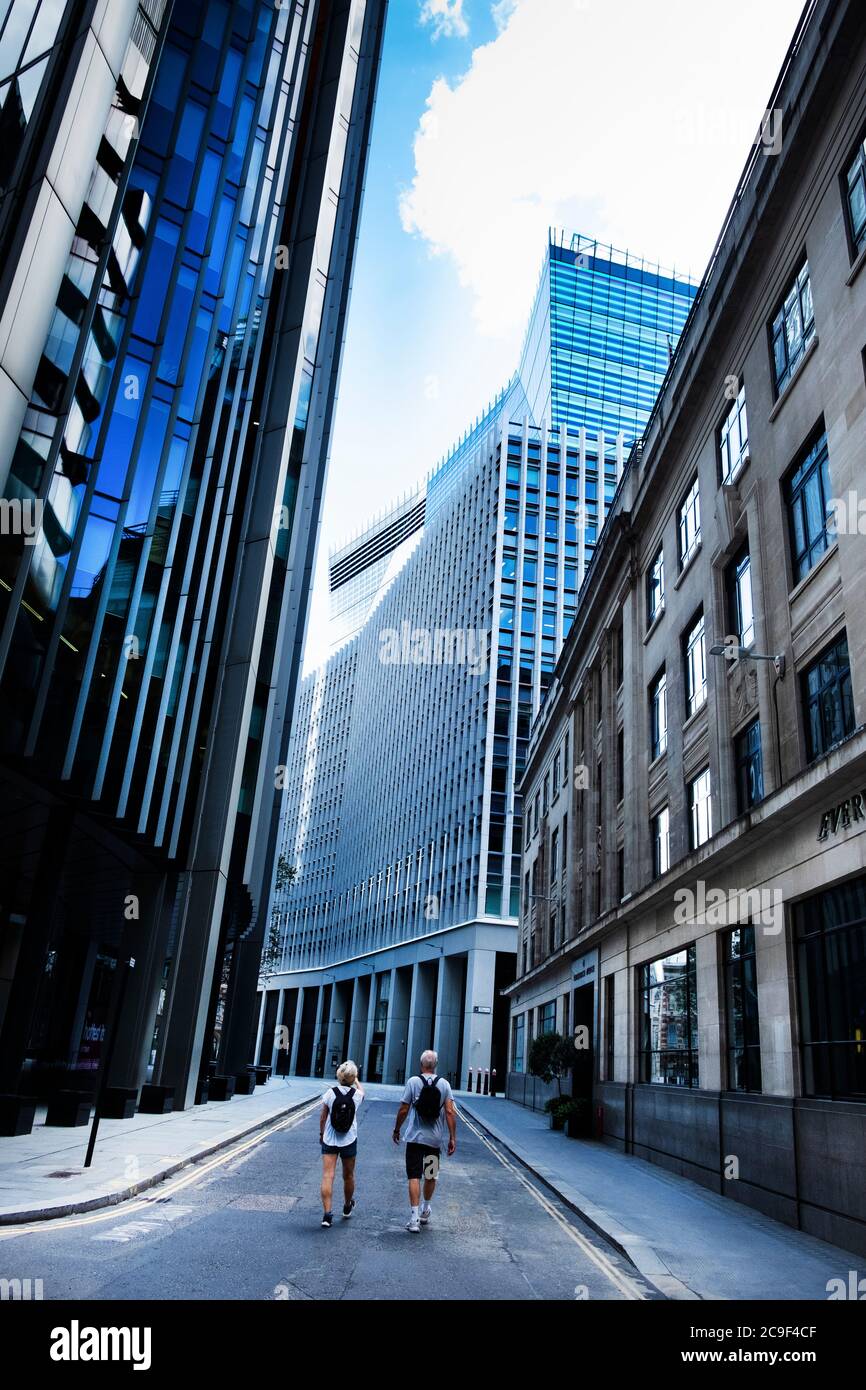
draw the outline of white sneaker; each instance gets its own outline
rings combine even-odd
[[[420,1224],[419,1219],[412,1217],[409,1221],[406,1226],[407,1231],[411,1233],[420,1233]]]
[[[429,1205],[425,1208],[422,1208],[420,1214],[420,1225],[425,1226],[429,1224],[432,1216],[432,1209]]]

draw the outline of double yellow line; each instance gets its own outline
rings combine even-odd
[[[565,1233],[615,1286],[622,1292],[626,1299],[633,1301],[646,1301],[647,1296],[635,1282],[625,1274],[607,1257],[592,1245],[528,1179],[520,1169],[500,1152],[488,1138],[468,1117],[462,1107],[459,1111],[461,1120],[507,1170],[519,1181],[535,1200],[558,1224]]]
[[[0,1226],[0,1240],[7,1240],[22,1235],[65,1230],[112,1221],[117,1222],[135,1214],[152,1208],[155,1200],[163,1201],[199,1181],[209,1173],[235,1159],[277,1133],[295,1128],[321,1106],[318,1098],[302,1108],[227,1149],[204,1163],[197,1164],[191,1159],[191,1168],[180,1176],[154,1186],[151,1195],[114,1204],[80,1216],[68,1216],[22,1224]]]

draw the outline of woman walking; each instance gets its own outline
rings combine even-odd
[[[332,1197],[337,1159],[341,1159],[344,1195],[343,1218],[351,1217],[354,1209],[355,1163],[357,1152],[357,1111],[365,1095],[358,1082],[358,1070],[354,1061],[346,1061],[336,1070],[336,1083],[323,1094],[320,1118],[320,1139],[323,1163],[321,1194],[323,1209],[322,1226],[330,1228],[333,1222]]]

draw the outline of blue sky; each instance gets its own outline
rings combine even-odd
[[[752,0],[697,4],[689,0],[487,0],[391,0],[388,21],[305,657],[308,671],[328,656],[327,556],[331,549],[428,471],[474,419],[514,370],[550,224],[567,226],[701,276],[800,13],[800,0],[762,0],[758,25]]]

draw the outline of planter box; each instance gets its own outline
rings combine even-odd
[[[141,1092],[141,1098],[139,1104],[139,1113],[162,1114],[173,1112],[174,1102],[175,1088],[155,1085],[143,1085]]]
[[[256,1078],[254,1070],[248,1067],[245,1071],[235,1074],[234,1078],[235,1082],[235,1093],[239,1095],[249,1095],[254,1092],[256,1085]]]
[[[100,1118],[127,1119],[134,1117],[138,1098],[138,1092],[137,1088],[108,1087],[103,1093],[100,1106]]]
[[[212,1076],[208,1083],[208,1100],[213,1101],[230,1101],[234,1095],[236,1079],[232,1074],[224,1076]]]
[[[566,1131],[569,1138],[583,1139],[592,1138],[592,1115],[588,1106],[586,1111],[576,1115],[569,1116],[566,1122]]]
[[[37,1102],[33,1099],[12,1094],[0,1095],[0,1136],[8,1137],[30,1133],[34,1122]]]
[[[208,1103],[209,1097],[209,1078],[200,1078],[197,1082],[195,1104],[199,1105]]]
[[[257,1065],[252,1068],[255,1074],[257,1085],[265,1085],[271,1075],[271,1066]]]
[[[49,1101],[45,1126],[72,1127],[85,1126],[89,1123],[93,1101],[89,1094],[71,1091],[60,1091]]]
[[[550,1128],[555,1131],[562,1131],[565,1127],[565,1121],[564,1117],[553,1112],[549,1112]]]

